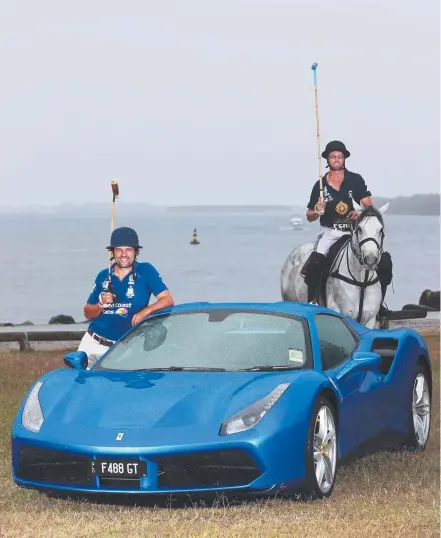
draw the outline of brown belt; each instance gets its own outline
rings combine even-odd
[[[95,333],[91,332],[93,331],[88,330],[87,333],[95,340],[100,344],[105,346],[108,347],[112,346],[114,343],[114,341],[111,341],[101,337]]]

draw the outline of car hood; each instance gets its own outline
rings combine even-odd
[[[215,427],[217,432],[221,422],[269,393],[288,377],[293,381],[301,372],[280,373],[272,372],[118,372],[77,372],[70,370],[59,370],[57,374],[46,380],[41,389],[39,396],[46,424],[87,428],[124,428],[161,429],[205,426]]]

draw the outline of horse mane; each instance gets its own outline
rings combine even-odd
[[[384,222],[382,214],[373,206],[367,206],[360,212],[357,218],[357,224],[361,223],[360,222],[366,218],[371,217],[375,217],[380,221],[383,226]]]

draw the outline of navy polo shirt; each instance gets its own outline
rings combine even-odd
[[[104,309],[102,314],[90,322],[89,330],[106,339],[116,341],[132,327],[131,323],[133,316],[148,305],[151,295],[155,296],[168,289],[155,267],[148,262],[135,262],[131,272],[121,281],[114,273],[114,264],[111,270],[112,291],[116,296],[115,302]],[[110,270],[104,269],[96,276],[94,287],[86,303],[97,304],[101,293],[108,291],[109,284],[108,279]]]
[[[359,205],[362,198],[372,196],[372,195],[365,182],[364,178],[359,174],[351,172],[345,168],[344,173],[344,178],[339,191],[335,190],[327,181],[328,173],[323,176],[323,195],[326,201],[325,212],[320,218],[320,225],[326,227],[338,229],[344,231],[350,231],[350,225],[347,218],[347,213],[354,210],[352,197]],[[313,210],[319,199],[320,193],[320,182],[317,181],[312,190],[310,200],[307,205],[308,209]],[[348,211],[343,215],[338,213],[336,209],[341,201],[346,204]]]

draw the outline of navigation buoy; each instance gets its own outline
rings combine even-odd
[[[196,245],[200,244],[199,240],[198,240],[196,228],[195,228],[193,233],[193,237],[191,242],[189,243],[192,245]]]

